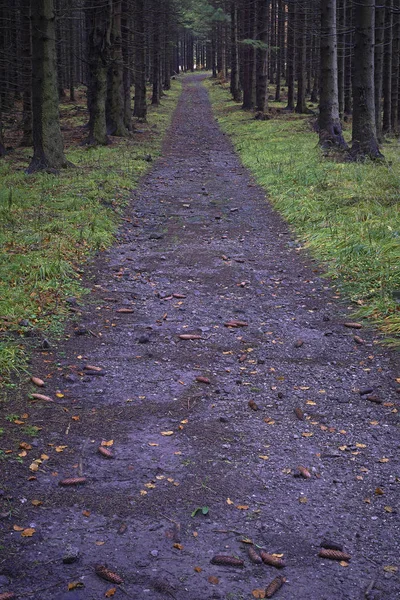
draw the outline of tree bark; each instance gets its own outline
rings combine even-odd
[[[391,86],[392,81],[391,77],[392,71],[392,59],[393,17],[393,0],[386,0],[385,28],[384,51],[384,63],[383,86],[383,116],[382,133],[387,135],[391,130],[391,95],[392,91]]]
[[[353,100],[354,104],[353,113],[352,147],[351,152],[354,158],[359,159],[368,158],[375,159],[382,158],[379,148],[376,132],[374,93],[374,38],[375,16],[375,0],[357,0],[355,7],[355,37],[353,83]]]
[[[110,58],[111,30],[112,4],[112,0],[87,0],[87,6],[86,11],[89,23],[89,34],[88,45],[89,49],[90,87],[88,91],[90,97],[89,108],[90,117],[89,120],[89,135],[86,143],[93,145],[106,145],[108,142],[106,120],[107,76]]]
[[[336,0],[325,0],[321,7],[321,21],[320,54],[321,67],[319,117],[318,121],[319,129],[319,142],[322,147],[327,148],[335,147],[340,148],[346,148],[347,146],[343,137],[339,114],[338,81],[337,50],[336,9]]]
[[[22,58],[23,88],[23,107],[22,126],[23,136],[20,144],[22,147],[31,146],[33,142],[32,131],[32,60],[31,43],[30,0],[21,0],[21,26],[22,38],[21,42]]]
[[[142,120],[146,120],[147,112],[146,89],[146,44],[145,21],[145,0],[135,0],[133,16],[134,20],[134,53],[135,59],[134,63],[135,67],[135,87],[134,110],[133,112],[134,116]]]
[[[304,113],[307,111],[306,102],[306,48],[307,32],[306,9],[303,3],[297,7],[296,14],[296,33],[298,50],[297,77],[297,102],[295,110],[296,113]]]
[[[31,6],[32,12],[32,68],[33,72],[32,85],[33,142],[34,154],[28,169],[29,173],[41,170],[46,170],[55,172],[69,164],[64,156],[63,141],[60,128],[58,101],[57,78],[56,43],[55,34],[55,17],[53,0],[32,0]]]
[[[382,101],[383,79],[384,42],[385,12],[385,8],[384,4],[375,7],[375,33],[374,56],[374,67],[375,71],[374,76],[375,109],[376,131],[378,140],[381,141],[382,137]]]
[[[124,122],[124,99],[123,76],[122,34],[122,0],[112,0],[112,14],[110,44],[111,49],[110,56],[110,62],[108,70],[108,83],[106,107],[107,134],[115,136],[124,137],[128,135],[128,132]]]
[[[290,0],[288,4],[288,14],[287,37],[287,71],[288,99],[286,110],[289,111],[294,111],[294,98],[295,76],[296,69],[295,50],[295,14],[296,8],[293,0]]]
[[[268,107],[268,70],[267,53],[268,31],[269,0],[257,0],[256,27],[257,25],[257,39],[260,43],[261,47],[257,48],[256,55],[256,110],[264,114]]]
[[[241,96],[239,78],[239,62],[238,39],[238,21],[237,8],[235,0],[231,0],[230,6],[231,22],[231,66],[230,87],[230,91],[234,100],[237,102],[241,102]]]

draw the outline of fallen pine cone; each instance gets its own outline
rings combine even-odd
[[[185,340],[198,340],[202,339],[202,336],[197,334],[180,334],[179,337],[180,339]]]
[[[95,567],[95,571],[98,576],[112,583],[118,584],[122,584],[123,583],[123,579],[117,574],[111,571],[106,567],[103,565],[96,565]]]
[[[284,561],[280,558],[271,554],[268,553],[263,550],[259,553],[264,563],[273,566],[277,568],[282,568],[286,566]]]
[[[226,555],[216,555],[210,560],[211,564],[219,565],[228,566],[240,567],[244,565],[244,561],[235,557]]]
[[[302,467],[301,465],[297,467],[299,473],[303,478],[307,479],[311,478],[311,474],[308,469],[306,469],[303,465]]]
[[[111,451],[107,448],[103,446],[99,446],[98,448],[98,452],[103,456],[106,458],[111,459],[115,458],[114,457],[114,455],[112,451]]]
[[[254,400],[249,400],[248,405],[251,409],[255,411],[259,410],[259,406],[257,404]]]
[[[14,592],[5,592],[0,594],[0,600],[12,600],[16,598],[16,596]]]
[[[241,354],[238,359],[240,363],[241,363],[245,362],[247,358],[247,354]]]
[[[294,412],[297,418],[302,421],[304,418],[304,414],[300,407],[296,407],[294,410]]]
[[[362,324],[355,322],[347,322],[343,324],[345,325],[344,326],[348,328],[359,329],[363,328],[362,327]]]
[[[338,561],[349,561],[352,557],[347,553],[336,550],[322,548],[319,552],[319,557]]]
[[[41,379],[37,377],[32,376],[31,378],[31,382],[35,385],[39,387],[43,387],[45,386],[45,382]]]
[[[100,372],[103,370],[101,367],[90,365],[88,364],[84,366],[84,369],[89,371]]]
[[[286,581],[285,577],[279,576],[278,576],[270,583],[266,589],[265,594],[265,598],[272,598],[272,597],[283,585]]]
[[[74,478],[67,478],[59,481],[59,485],[64,487],[81,485],[86,483],[87,480],[86,477],[76,477]]]
[[[46,402],[54,402],[54,401],[51,397],[41,394],[36,393],[32,393],[31,395],[32,399],[33,399]]]
[[[252,546],[249,546],[248,549],[248,555],[251,561],[252,562],[256,564],[262,564],[262,562],[263,562],[261,557],[257,552]]]
[[[360,345],[364,344],[365,342],[366,341],[359,336],[355,335],[353,338],[356,343]]]
[[[121,308],[116,311],[117,313],[130,314],[134,312],[134,309],[128,308]]]
[[[178,293],[174,293],[172,294],[173,298],[178,299],[185,299],[186,297],[186,295]]]
[[[197,376],[196,379],[196,381],[201,383],[210,384],[210,380],[206,377],[201,376]]]
[[[224,324],[225,327],[237,328],[242,327],[247,327],[248,325],[248,323],[243,321],[233,320],[232,320],[225,323]]]

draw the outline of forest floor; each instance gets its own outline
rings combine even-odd
[[[94,260],[87,277],[92,291],[85,304],[75,306],[70,338],[57,349],[37,351],[31,371],[47,383],[42,393],[54,400],[27,400],[18,412],[41,429],[35,439],[21,440],[21,453],[32,459],[19,464],[3,461],[0,494],[1,535],[0,592],[14,592],[17,598],[44,600],[98,600],[103,597],[193,600],[265,598],[267,585],[279,575],[286,580],[274,597],[284,600],[394,600],[400,597],[400,484],[398,423],[400,399],[395,354],[381,347],[375,331],[354,328],[350,312],[311,258],[299,253],[286,224],[273,211],[215,122],[201,76],[185,78],[184,87],[162,154],[136,190],[114,247]],[[247,549],[281,555],[286,566],[281,569],[252,562]],[[348,553],[338,561],[318,556],[322,544]],[[123,584],[103,579],[111,572],[119,575]],[[211,560],[221,554],[244,561],[241,567],[233,559]]]

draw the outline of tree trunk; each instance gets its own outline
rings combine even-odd
[[[375,7],[375,34],[374,57],[374,67],[375,71],[374,75],[375,99],[375,108],[376,130],[378,140],[381,141],[382,137],[382,101],[383,79],[384,40],[385,14],[385,5],[381,5]]]
[[[325,148],[335,147],[340,148],[348,147],[344,140],[339,115],[338,83],[337,48],[336,15],[336,0],[326,0],[322,3],[321,10],[320,59],[321,63],[320,93],[319,116],[318,122],[319,128],[319,141],[321,146]]]
[[[256,110],[263,113],[267,110],[268,104],[268,70],[267,53],[268,31],[269,0],[257,0],[256,13],[257,39],[262,46],[256,50]]]
[[[160,78],[161,74],[160,70],[161,66],[160,55],[160,33],[160,19],[161,17],[158,5],[158,0],[153,1],[153,19],[152,27],[153,25],[152,38],[152,59],[153,57],[152,66],[152,97],[151,101],[152,105],[159,105],[160,101]]]
[[[389,133],[391,130],[391,92],[392,94],[391,86],[392,62],[393,12],[393,0],[386,0],[385,30],[384,49],[384,63],[383,86],[383,119],[382,130],[383,134]]]
[[[307,33],[306,8],[303,3],[297,7],[296,16],[296,33],[298,50],[297,77],[297,102],[295,110],[296,113],[304,113],[307,111],[306,102],[306,49]]]
[[[296,8],[293,0],[291,0],[288,5],[288,14],[287,37],[287,71],[288,99],[286,110],[289,111],[294,111],[294,98],[295,76],[296,65],[295,56],[295,14]]]
[[[345,64],[344,87],[344,111],[345,115],[351,115],[352,113],[353,102],[352,93],[352,81],[353,59],[353,42],[354,38],[353,27],[353,4],[351,0],[347,0],[345,10],[346,10],[345,17],[346,21],[345,42]]]
[[[278,0],[278,11],[277,15],[278,21],[278,37],[277,60],[276,87],[275,92],[275,101],[281,101],[281,79],[284,61],[283,60],[284,56],[285,34],[285,15],[284,4],[283,0]]]
[[[145,121],[147,114],[146,87],[146,44],[145,21],[145,0],[134,0],[134,10],[133,14],[134,30],[135,81],[134,116]]]
[[[230,4],[231,22],[231,66],[230,89],[233,99],[237,102],[241,102],[241,96],[239,78],[239,62],[238,39],[238,21],[237,8],[235,0],[232,0]]]
[[[353,85],[353,100],[354,104],[353,113],[352,152],[353,157],[357,159],[368,157],[372,159],[382,158],[379,148],[376,132],[375,119],[374,86],[374,38],[375,16],[375,0],[357,0],[355,7],[355,39]]]
[[[122,9],[122,22],[121,26],[122,40],[123,70],[123,120],[127,131],[132,131],[131,89],[133,64],[132,57],[132,17],[129,8],[129,4],[128,0],[123,0]]]
[[[110,56],[111,30],[112,4],[112,0],[87,0],[86,12],[90,27],[88,43],[89,50],[90,88],[88,92],[90,97],[89,108],[90,117],[89,120],[89,135],[86,143],[93,145],[106,145],[108,142],[106,120],[107,78]]]
[[[392,60],[391,105],[391,128],[393,133],[398,133],[399,111],[399,65],[400,43],[400,0],[393,0],[393,7],[394,11],[393,18],[393,30],[392,53]]]
[[[124,121],[124,104],[123,71],[122,38],[122,0],[112,0],[112,19],[110,41],[111,50],[110,57],[110,62],[108,70],[108,83],[106,107],[107,134],[115,136],[124,137],[128,134]]]
[[[32,60],[31,43],[30,0],[21,0],[21,26],[22,38],[21,42],[22,48],[22,55],[23,91],[23,107],[22,126],[23,134],[20,146],[31,146],[33,142],[32,135]]]
[[[33,73],[32,86],[33,141],[34,154],[28,169],[29,173],[41,170],[55,171],[68,165],[64,154],[63,141],[60,128],[58,102],[56,46],[55,31],[55,17],[53,0],[32,0],[31,6],[32,12],[32,69]]]
[[[337,29],[338,51],[338,89],[339,111],[339,116],[342,120],[344,114],[345,96],[345,38],[346,16],[346,0],[338,0],[337,7]]]

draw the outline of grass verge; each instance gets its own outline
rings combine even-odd
[[[252,114],[241,111],[239,106],[229,99],[229,89],[210,80],[205,83],[210,93],[215,114],[223,131],[229,135],[245,166],[251,170],[259,184],[265,188],[272,204],[291,226],[295,235],[325,267],[328,275],[334,279],[338,288],[353,302],[358,316],[372,319],[386,334],[388,343],[400,347],[400,157],[398,140],[383,144],[384,163],[365,162],[361,163],[347,162],[334,156],[326,157],[318,146],[318,139],[310,124],[310,116],[279,113],[269,121],[255,121]],[[271,107],[283,106],[272,102]],[[344,134],[350,139],[350,131]]]
[[[150,107],[147,124],[138,124],[135,132],[130,139],[113,138],[112,144],[106,147],[91,148],[78,145],[85,134],[83,126],[86,120],[83,95],[77,103],[66,103],[61,105],[62,124],[67,144],[67,157],[77,167],[62,171],[59,176],[42,173],[31,175],[26,174],[30,150],[18,148],[0,161],[0,387],[9,383],[13,375],[27,369],[27,352],[25,335],[59,335],[67,312],[66,297],[71,296],[79,297],[86,293],[81,283],[81,265],[96,251],[103,250],[112,244],[117,226],[130,197],[130,193],[136,186],[139,179],[149,168],[149,156],[155,158],[160,154],[162,142],[169,124],[180,93],[180,81],[174,81],[173,86],[157,108]]]

